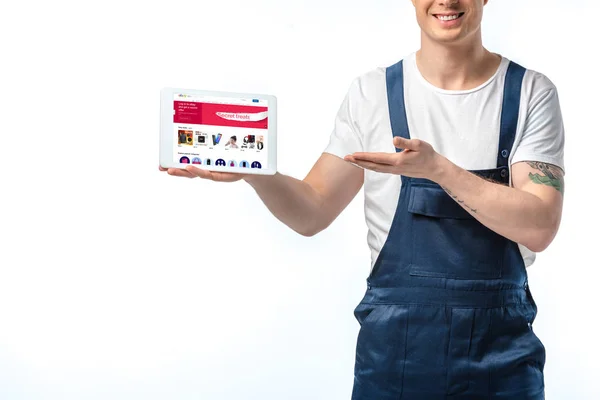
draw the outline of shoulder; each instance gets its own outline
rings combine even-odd
[[[358,75],[351,81],[347,91],[342,109],[345,112],[349,112],[357,122],[369,120],[371,115],[382,107],[387,101],[387,95],[385,79],[385,68],[375,67]]]
[[[507,66],[511,62],[520,66],[525,70],[521,87],[521,112],[529,118],[533,114],[537,114],[541,113],[550,114],[555,113],[559,108],[558,90],[555,84],[548,75],[541,71],[530,67],[520,61],[516,61],[503,56]]]
[[[387,88],[386,84],[388,68],[392,68],[398,66],[402,62],[406,65],[410,65],[410,62],[415,53],[410,53],[403,58],[396,61],[389,65],[373,67],[372,69],[363,72],[356,76],[352,82],[349,91],[352,98],[362,101],[373,102],[377,103],[381,101],[387,101]]]
[[[564,153],[565,133],[557,88],[554,82],[544,73],[536,69],[526,68],[525,74],[523,78],[521,101],[521,118],[519,118],[520,131],[516,139],[517,147],[512,162],[525,161],[538,161],[553,164],[564,170]]]
[[[413,52],[406,55],[402,58],[397,59],[388,65],[376,67],[370,70],[365,72],[357,77],[356,80],[365,85],[377,85],[379,86],[383,84],[385,87],[386,76],[388,69],[393,69],[397,68],[402,64],[404,70],[409,72],[414,64],[414,59],[416,52]]]
[[[516,62],[517,64],[522,66],[525,70],[522,86],[524,94],[529,98],[529,103],[536,103],[541,98],[549,96],[554,96],[557,92],[557,88],[554,82],[544,73],[539,70],[528,67],[520,63]]]
[[[366,71],[355,77],[350,86],[349,91],[354,99],[367,100],[367,99],[372,100],[376,99],[381,96],[381,94],[385,92],[385,85],[386,71],[384,67],[376,67]]]

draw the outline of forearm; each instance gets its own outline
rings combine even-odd
[[[556,224],[556,217],[550,212],[541,199],[533,194],[498,183],[486,180],[474,174],[459,167],[443,157],[440,161],[438,172],[433,179],[456,201],[466,210],[484,225],[502,236],[521,244],[533,251],[542,251],[550,242],[553,238]]]
[[[323,201],[319,193],[315,190],[307,183],[292,177],[277,173],[273,176],[255,175],[248,175],[243,179],[252,186],[257,193],[259,197],[275,217],[295,231],[305,236],[313,235],[319,229],[317,225],[320,219],[320,213]]]

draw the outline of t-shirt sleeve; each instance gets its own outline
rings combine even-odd
[[[543,89],[537,94],[533,95],[527,110],[526,119],[522,136],[518,143],[511,161],[511,164],[523,161],[535,161],[547,163],[555,165],[561,168],[565,173],[564,158],[564,151],[565,135],[562,115],[557,91],[555,86],[545,77],[545,84]]]
[[[358,77],[351,84],[339,108],[335,119],[333,131],[331,133],[329,142],[324,151],[324,152],[332,154],[341,158],[349,154],[356,152],[363,151],[363,139],[358,127],[357,121],[355,119],[357,103],[359,96]]]

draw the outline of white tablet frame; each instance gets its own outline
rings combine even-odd
[[[218,91],[174,88],[166,87],[161,90],[160,95],[160,135],[159,164],[164,168],[175,168],[184,169],[189,165],[202,169],[212,171],[236,173],[264,175],[274,175],[277,171],[277,99],[274,95],[250,93],[242,93]],[[230,98],[240,98],[263,99],[268,101],[268,106],[267,153],[267,167],[259,168],[250,168],[222,166],[198,164],[183,164],[173,159],[173,155],[176,138],[173,132],[173,112],[174,94],[185,94],[203,96]]]

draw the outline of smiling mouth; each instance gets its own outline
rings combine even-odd
[[[464,14],[464,12],[459,12],[461,13],[443,15],[441,14],[434,14],[434,16],[438,19],[442,21],[452,21],[457,19],[463,16]]]

